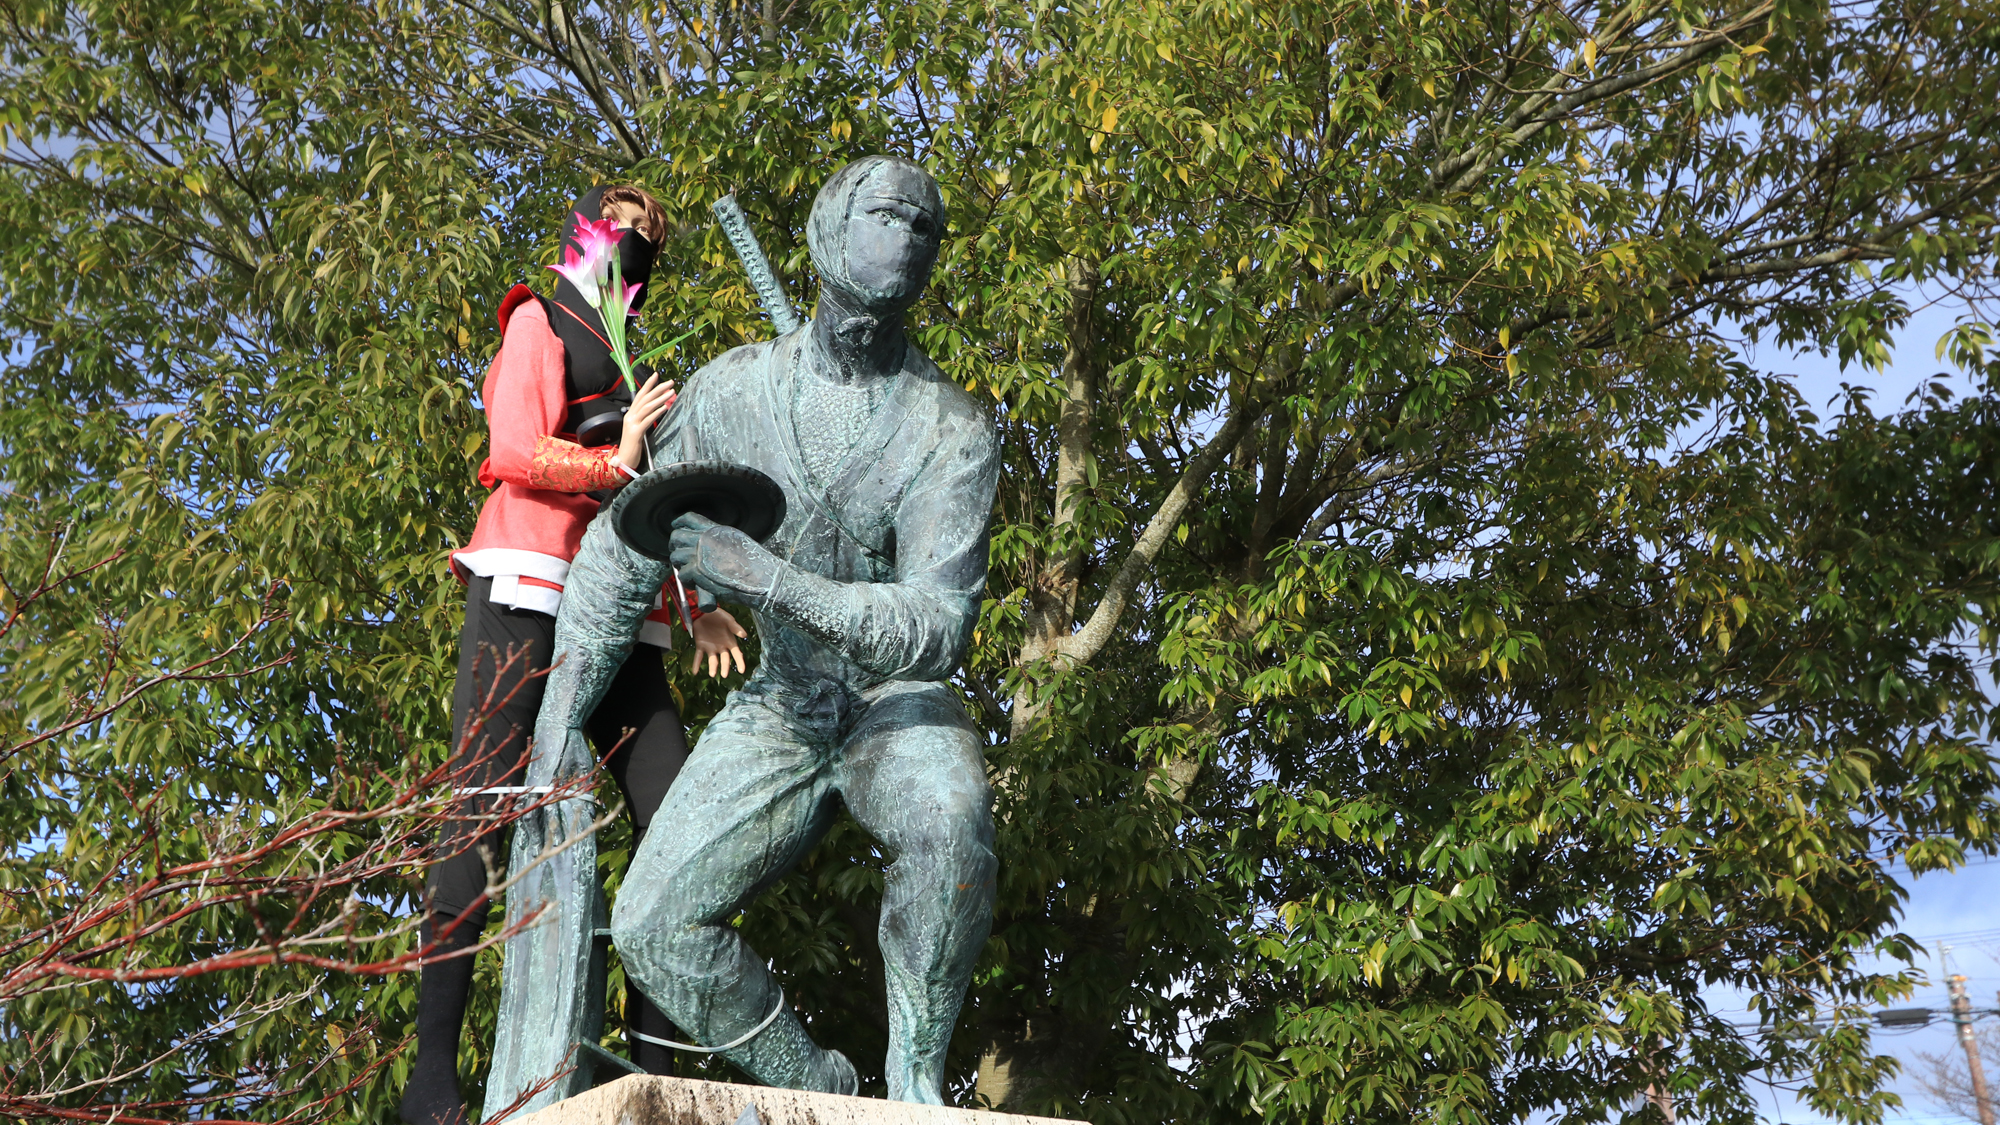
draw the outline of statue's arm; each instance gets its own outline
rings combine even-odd
[[[843,582],[817,575],[775,557],[730,528],[690,528],[675,535],[676,559],[687,576],[728,587],[716,593],[743,601],[824,643],[865,669],[894,679],[947,680],[963,659],[985,590],[989,523],[999,464],[997,439],[991,427],[959,422],[940,435],[940,452],[904,496],[896,518],[896,581],[883,583]]]
[[[699,396],[696,380],[708,370],[704,368],[689,379],[674,402],[654,425],[646,439],[653,465],[665,465],[693,459],[693,426],[689,420],[698,408]]]
[[[617,538],[608,513],[601,513],[588,527],[567,576],[553,639],[554,663],[549,672],[536,725],[534,762],[530,766],[528,784],[548,784],[552,779],[589,771],[595,757],[580,733],[631,651],[641,623],[650,612],[666,574],[666,564],[638,555]],[[560,748],[555,755],[543,753],[550,747]]]
[[[617,537],[609,511],[603,511],[590,523],[569,572],[555,633],[556,654],[579,648],[605,652],[615,645],[621,662],[667,576],[668,565],[639,554]],[[690,420],[700,408],[703,370],[690,378],[679,399],[662,415],[646,438],[655,466],[693,458],[694,426]],[[574,718],[578,724],[589,714],[588,708]]]

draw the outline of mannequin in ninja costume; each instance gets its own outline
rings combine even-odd
[[[764,660],[707,728],[658,814],[674,830],[650,835],[638,850],[612,913],[613,940],[631,977],[687,1033],[764,1084],[852,1094],[858,1083],[849,1059],[812,1043],[762,960],[729,922],[755,895],[799,861],[824,835],[842,804],[890,853],[880,924],[889,1007],[888,1093],[892,1099],[941,1104],[945,1054],[971,972],[990,928],[995,870],[991,800],[980,739],[948,681],[962,659],[983,597],[999,448],[991,414],[904,337],[903,316],[929,281],[945,216],[937,184],[916,164],[878,155],[844,167],[823,186],[809,215],[808,244],[823,285],[814,319],[782,339],[734,349],[697,372],[652,440],[656,463],[714,459],[754,466],[778,481],[789,501],[784,523],[764,544],[692,513],[676,521],[671,557],[684,579],[756,613]],[[668,569],[628,549],[602,518],[587,531],[557,628],[558,666],[541,732],[579,729],[618,664],[619,645]]]
[[[550,300],[517,285],[499,306],[503,343],[482,388],[491,441],[479,481],[491,490],[470,543],[451,558],[454,572],[469,588],[453,703],[454,777],[464,820],[448,821],[427,879],[431,916],[420,932],[427,952],[418,991],[418,1055],[399,1112],[411,1125],[459,1125],[467,1119],[457,1084],[457,1054],[476,945],[490,909],[485,897],[489,862],[505,863],[501,834],[476,819],[506,797],[462,792],[520,784],[522,756],[542,698],[558,612],[581,537],[603,498],[637,474],[646,429],[674,403],[673,386],[649,378],[635,396],[626,394],[597,310],[563,277]],[[672,647],[679,611],[656,590],[627,635],[638,641],[585,726],[621,791],[637,838],[642,840],[687,755],[684,731],[665,681],[662,650]],[[593,188],[574,203],[565,223],[565,246],[576,246],[577,216],[614,218],[628,228],[618,243],[624,279],[638,284],[648,280],[666,222],[656,202],[635,188]],[[626,1005],[631,1057],[651,1073],[671,1073],[671,1053],[646,1039],[673,1040],[678,1031],[634,989]],[[731,658],[741,671],[740,626],[724,611],[694,620],[696,659],[707,658],[712,676]],[[505,700],[468,733],[489,696]]]

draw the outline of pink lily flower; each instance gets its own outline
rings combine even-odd
[[[590,221],[579,213],[575,215],[577,228],[576,247],[566,248],[564,262],[549,267],[574,285],[592,308],[600,308],[609,285],[618,242],[625,232],[609,219]]]
[[[602,260],[594,261],[588,256],[579,254],[574,248],[566,248],[564,263],[547,267],[566,279],[581,293],[591,308],[600,307],[604,275],[608,270],[608,262]]]
[[[575,246],[567,248],[562,263],[548,267],[572,283],[591,307],[604,313],[603,324],[612,355],[628,388],[636,390],[633,366],[626,352],[625,334],[626,319],[643,284],[624,283],[620,294],[617,284],[617,246],[625,232],[611,219],[590,220],[577,213]]]
[[[617,227],[614,219],[587,220],[580,213],[575,216],[577,221],[577,242],[586,260],[605,263],[607,271],[609,261],[616,253],[616,244],[623,238],[624,230]]]

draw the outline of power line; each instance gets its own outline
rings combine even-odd
[[[1932,935],[1922,939],[1927,944],[1949,944],[1961,942],[1971,943],[2000,940],[2000,928],[1965,931],[1938,935]]]
[[[1896,1030],[1916,1030],[1928,1026],[1933,1020],[1951,1016],[1950,1007],[1909,1007],[1905,1008],[1878,1010],[1869,1014],[1876,1026]],[[1968,1014],[1975,1017],[2000,1016],[2000,1008],[1968,1008]],[[1742,1029],[1752,1029],[1765,1026],[1761,1020],[1742,1021],[1727,1021],[1729,1026]],[[1805,1022],[1809,1026],[1826,1026],[1836,1022],[1832,1017],[1821,1017]]]

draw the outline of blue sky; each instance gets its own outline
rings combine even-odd
[[[1936,954],[1939,944],[1950,944],[1950,971],[1965,973],[1974,1009],[1997,1007],[1995,992],[2000,989],[2000,862],[1979,859],[1955,872],[1931,874],[1905,882],[1911,893],[1901,928],[1911,936],[1930,941],[1932,957],[1916,966],[1926,971],[1929,982],[1902,1006],[1942,1009],[1948,1004],[1944,973],[1939,972]],[[1924,1065],[1917,1057],[1918,1051],[1940,1054],[1959,1050],[1950,1023],[1940,1018],[1923,1029],[1907,1031],[1876,1030],[1874,1041],[1877,1052],[1896,1056],[1904,1062],[1905,1073],[1888,1087],[1902,1096],[1905,1104],[1887,1118],[1898,1125],[1943,1125],[1968,1121],[1931,1102],[1913,1080],[1913,1072]],[[1784,1125],[1815,1125],[1828,1120],[1784,1091],[1767,1091],[1763,1099],[1765,1120]]]
[[[1901,929],[1931,944],[1932,960],[1919,964],[1929,979],[1906,1006],[1944,1008],[1948,999],[1936,952],[1940,941],[1952,945],[1950,971],[1965,973],[1974,1008],[2000,1008],[2000,862],[1978,859],[1955,872],[1931,874],[1904,881],[1910,892]],[[1899,337],[1892,364],[1884,371],[1865,371],[1854,365],[1841,372],[1836,358],[1794,353],[1769,344],[1749,349],[1746,358],[1763,370],[1796,375],[1800,391],[1824,418],[1832,415],[1825,405],[1840,395],[1842,382],[1874,388],[1871,404],[1878,414],[1900,410],[1909,393],[1948,367],[1934,355],[1938,338],[1963,319],[1981,319],[1961,300],[1913,291],[1908,297],[1917,312]],[[1888,1118],[1899,1125],[1942,1125],[1967,1121],[1931,1102],[1912,1080],[1911,1071],[1920,1065],[1915,1052],[1941,1053],[1958,1050],[1949,1021],[1937,1021],[1922,1030],[1875,1033],[1876,1050],[1905,1060],[1905,1074],[1890,1087],[1903,1096],[1905,1105]],[[1765,1119],[1783,1125],[1815,1125],[1828,1120],[1784,1092],[1769,1092],[1765,1099]],[[1970,388],[1956,375],[1948,381],[1961,393]]]

